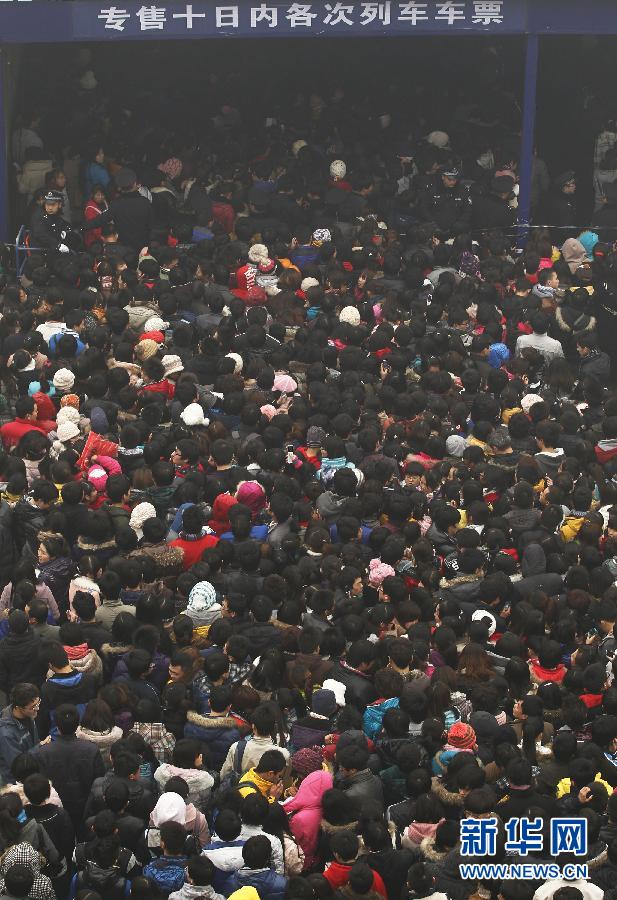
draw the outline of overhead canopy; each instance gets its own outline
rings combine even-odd
[[[0,43],[86,41],[147,40],[230,37],[337,37],[487,34],[491,36],[534,34],[617,34],[617,17],[613,0],[598,0],[585,4],[577,0],[420,0],[370,2],[341,2],[273,3],[242,2],[226,5],[215,0],[195,0],[191,3],[161,2],[157,5],[120,0],[70,0],[58,3],[46,0],[3,0],[0,9]]]

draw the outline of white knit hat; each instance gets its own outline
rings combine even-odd
[[[345,177],[347,171],[345,162],[341,160],[334,160],[330,165],[330,174],[332,178],[341,179]]]
[[[136,505],[131,514],[129,522],[130,527],[136,532],[139,538],[141,538],[143,533],[142,531],[143,525],[146,521],[152,518],[156,518],[156,510],[152,503],[146,502],[142,502]]]
[[[68,368],[62,368],[57,371],[53,377],[53,383],[57,390],[68,392],[73,388],[75,381],[75,376]]]
[[[57,428],[58,440],[64,443],[80,435],[80,431],[76,424],[70,421],[63,421]]]
[[[448,146],[450,140],[449,136],[446,132],[440,131],[434,131],[429,133],[426,138],[427,142],[438,148],[443,148]]]
[[[217,599],[216,590],[210,582],[202,581],[196,584],[190,591],[186,612],[190,617],[191,613],[202,614],[213,607],[217,605]]]
[[[151,316],[145,323],[143,327],[143,333],[146,333],[154,331],[159,331],[163,332],[170,324],[166,322],[160,317],[156,316]]]
[[[269,252],[267,246],[258,243],[251,246],[248,252],[248,259],[253,263],[258,264],[265,261],[269,258]]]
[[[357,308],[353,306],[346,306],[341,311],[339,315],[339,322],[349,324],[353,326],[357,326],[360,324],[361,318],[360,314]]]
[[[209,423],[209,419],[205,417],[203,409],[199,403],[194,402],[189,404],[183,411],[180,416],[182,420],[186,425],[191,427],[198,426],[207,426]]]
[[[56,416],[56,421],[58,425],[68,422],[77,425],[81,419],[79,410],[72,406],[68,406],[61,407]]]
[[[524,396],[521,401],[521,407],[526,414],[528,414],[532,406],[537,403],[543,402],[543,398],[537,394],[531,393]]]
[[[243,368],[243,360],[241,355],[237,353],[228,353],[225,357],[233,360],[235,365],[234,374],[238,374],[242,372]]]
[[[305,277],[302,281],[300,286],[302,291],[305,292],[309,289],[313,287],[318,287],[320,283],[316,278],[312,277]]]
[[[184,369],[181,358],[179,356],[172,354],[168,354],[163,356],[161,360],[165,370],[165,377],[174,374],[182,372]]]

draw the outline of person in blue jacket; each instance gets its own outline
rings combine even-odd
[[[271,859],[272,846],[269,839],[264,835],[257,835],[248,839],[242,849],[244,866],[236,872],[231,881],[232,891],[245,887],[254,887],[257,891],[261,900],[284,900],[287,886],[287,879],[272,868]]]
[[[240,740],[240,733],[234,719],[230,716],[231,704],[231,688],[227,685],[219,685],[212,688],[209,699],[210,712],[202,714],[192,711],[188,712],[184,733],[185,738],[195,738],[208,748],[208,758],[213,769],[220,771],[229,751],[230,746]]]
[[[18,756],[33,750],[38,746],[39,738],[36,720],[40,704],[40,696],[38,688],[34,684],[24,683],[18,683],[12,689],[10,699],[10,705],[3,709],[0,719],[0,775],[4,784],[15,782],[11,772],[11,766],[14,759]]]

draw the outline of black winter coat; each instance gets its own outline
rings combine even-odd
[[[41,642],[29,626],[27,630],[22,636],[10,633],[0,641],[0,689],[8,695],[15,684],[22,682],[32,683],[39,685],[44,677],[45,671],[39,660],[39,654]]]
[[[66,811],[70,817],[76,831],[80,832],[83,827],[83,815],[87,797],[96,778],[104,775],[104,764],[97,745],[75,737],[58,735],[55,740],[45,745],[40,745],[34,753],[39,760],[46,775],[51,778]]]
[[[136,191],[123,194],[111,201],[108,208],[102,214],[87,222],[84,227],[88,230],[101,227],[105,223],[113,220],[117,228],[120,242],[135,250],[139,250],[149,244],[153,221],[153,212],[151,203],[144,197]]]
[[[338,663],[329,674],[329,678],[333,679],[345,685],[346,689],[345,699],[347,703],[354,705],[360,712],[364,712],[366,706],[378,699],[377,693],[371,680],[359,673],[348,667],[343,663]]]

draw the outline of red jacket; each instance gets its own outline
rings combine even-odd
[[[173,398],[175,391],[175,385],[169,380],[164,378],[160,381],[147,384],[143,386],[142,390],[155,393],[162,393],[169,399]]]
[[[352,866],[333,861],[325,870],[324,875],[334,890],[342,887],[347,884]],[[384,882],[380,875],[373,870],[373,879],[372,890],[380,894],[387,900],[387,894]]]
[[[235,216],[233,206],[229,203],[214,200],[212,204],[212,212],[214,221],[221,225],[225,232],[229,234],[233,231]]]
[[[27,433],[34,430],[46,435],[45,429],[29,420],[18,417],[11,422],[6,423],[0,427],[0,435],[3,445],[7,450],[17,445],[23,436]]]
[[[300,467],[303,462],[310,464],[318,471],[321,467],[321,460],[319,456],[315,456],[309,457],[306,452],[307,448],[301,446],[296,449],[295,453],[298,458],[296,463],[296,467]]]
[[[220,539],[212,534],[208,534],[196,540],[187,540],[181,537],[169,543],[170,547],[180,547],[184,552],[183,568],[187,570],[193,565],[201,560],[202,555],[205,550],[216,545]]]

